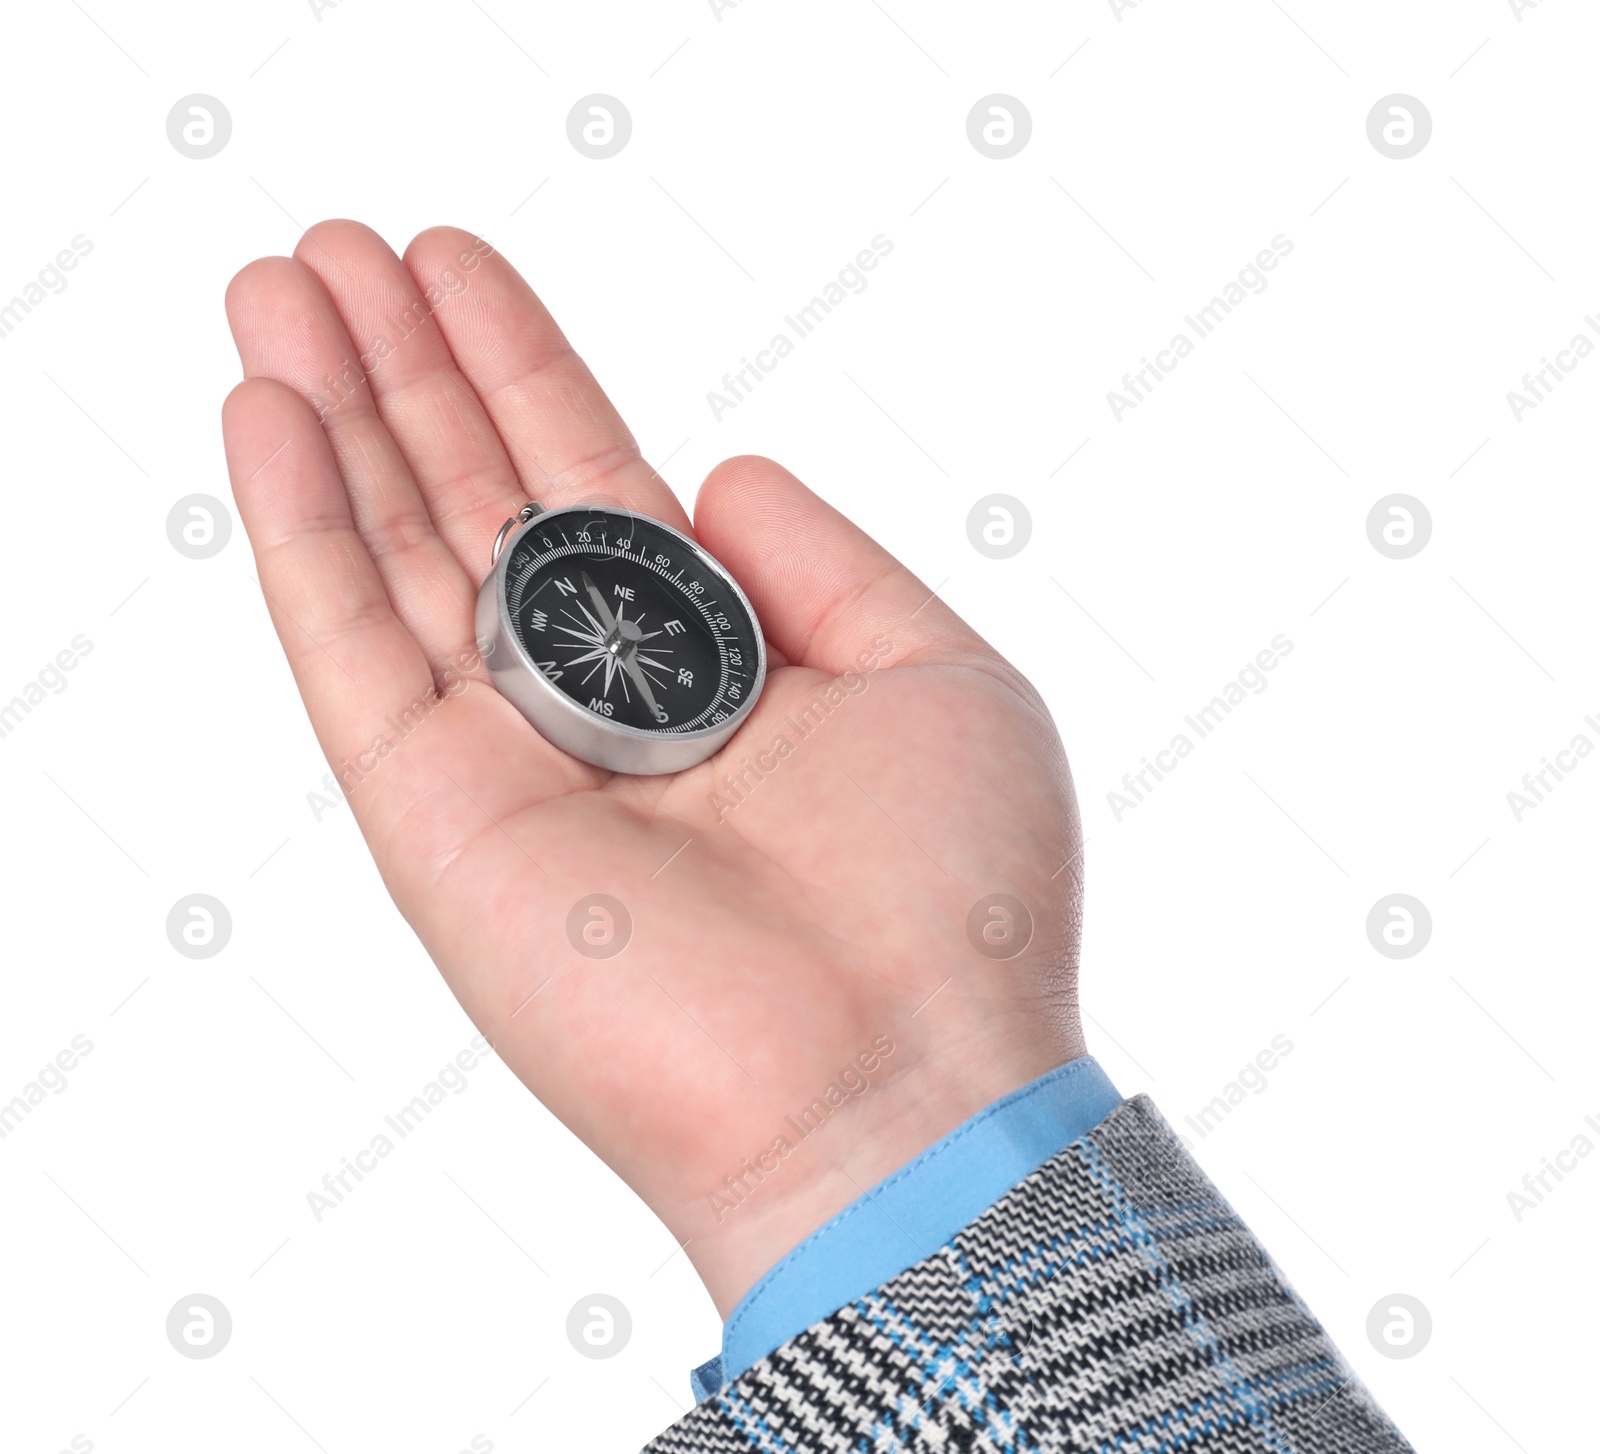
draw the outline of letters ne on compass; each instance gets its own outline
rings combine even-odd
[[[660,722],[667,722],[669,714],[656,702],[647,673],[654,671],[670,674],[670,667],[644,652],[641,644],[663,633],[642,631],[643,611],[637,620],[627,620],[620,607],[614,616],[597,586],[587,573],[580,573],[580,581],[594,608],[593,614],[581,601],[574,601],[582,620],[567,607],[561,612],[577,625],[558,624],[557,629],[576,640],[557,644],[564,649],[581,653],[568,660],[569,669],[585,663],[594,663],[582,680],[585,686],[603,667],[602,695],[608,696],[614,678],[620,683],[625,700],[629,700],[628,683],[631,678],[652,715]],[[657,653],[672,654],[670,648],[650,648]]]

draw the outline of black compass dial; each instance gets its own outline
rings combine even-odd
[[[543,676],[584,709],[617,724],[659,733],[691,733],[723,723],[747,704],[758,681],[760,645],[754,621],[726,574],[706,553],[659,523],[618,511],[598,510],[537,516],[514,536],[505,579],[507,609],[518,640]]]

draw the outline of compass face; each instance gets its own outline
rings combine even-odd
[[[504,578],[506,613],[517,640],[544,679],[597,720],[656,734],[692,734],[719,727],[751,704],[761,685],[763,658],[759,632],[744,598],[721,567],[689,540],[659,523],[618,510],[562,510],[533,518],[513,538]]]

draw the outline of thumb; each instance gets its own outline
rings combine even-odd
[[[878,543],[777,463],[759,456],[739,456],[720,463],[708,474],[695,503],[696,537],[729,568],[752,601],[767,637],[792,662],[836,674],[859,667],[862,652],[882,652],[881,639],[890,641],[895,662],[910,655],[958,660],[991,653],[980,637],[928,587]]]

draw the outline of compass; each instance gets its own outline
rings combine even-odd
[[[766,664],[763,638],[750,603],[726,569],[689,537],[655,520],[615,508],[578,506],[546,511],[532,501],[503,526],[494,546],[493,568],[479,591],[476,615],[477,640],[496,687],[546,739],[584,761],[619,773],[659,774],[683,770],[711,756],[744,723],[762,690]]]

